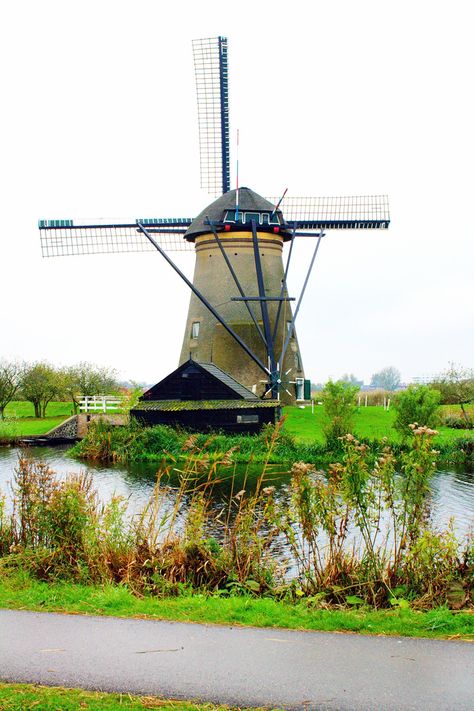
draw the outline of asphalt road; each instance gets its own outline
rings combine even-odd
[[[230,705],[347,711],[450,710],[474,710],[474,646],[467,643],[429,640],[251,628],[228,627],[155,621],[0,610],[0,680],[36,683],[226,703]]]

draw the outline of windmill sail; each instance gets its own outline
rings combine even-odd
[[[184,238],[184,234],[193,221],[193,218],[140,218],[140,219],[122,223],[95,220],[93,224],[69,220],[39,220],[42,253],[45,257],[108,253],[153,251],[154,248],[137,227],[138,222],[144,224],[160,245],[168,251],[193,251],[193,244]],[[285,197],[282,206],[286,223],[296,228],[297,234],[302,236],[312,230],[325,229],[387,229],[390,223],[389,204],[387,195],[369,196],[321,197]],[[276,206],[279,199],[271,196],[268,201]],[[245,219],[245,212],[239,218],[243,225]],[[217,230],[223,229],[221,225],[216,224]]]
[[[195,71],[198,113],[200,155],[201,187],[216,198],[230,190],[229,141],[228,71],[227,52],[227,37],[211,38],[193,40],[193,51]]]
[[[385,229],[389,227],[390,220],[388,196],[384,195],[366,196],[309,197],[285,197],[282,202],[281,207],[287,222],[295,225],[298,230],[325,229]],[[276,204],[280,198],[268,197],[269,201]]]
[[[193,245],[186,241],[183,236],[187,228],[191,223],[191,218],[144,218],[138,220],[121,223],[104,222],[96,221],[92,224],[70,220],[39,220],[39,227],[42,253],[43,257],[72,256],[90,254],[155,251],[155,249],[145,237],[137,225],[138,221],[145,224],[150,232],[161,246],[168,251],[193,251]]]

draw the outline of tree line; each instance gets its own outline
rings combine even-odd
[[[56,367],[46,362],[25,363],[20,361],[0,359],[0,419],[4,419],[6,406],[12,401],[20,399],[33,403],[35,418],[45,418],[47,405],[54,400],[70,401],[73,405],[74,413],[78,413],[80,396],[86,396],[116,394],[119,390],[120,386],[117,379],[117,372],[112,368],[99,366],[86,362],[81,362],[75,365],[63,367]]]

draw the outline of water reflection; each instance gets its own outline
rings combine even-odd
[[[28,455],[46,462],[61,478],[71,473],[84,472],[90,473],[100,497],[104,501],[108,501],[114,494],[127,498],[130,514],[141,512],[151,496],[155,484],[158,467],[157,463],[137,462],[127,464],[105,465],[80,462],[70,456],[68,446],[47,448],[34,446],[28,450]],[[465,534],[474,523],[474,475],[464,472],[438,471],[432,479],[432,518],[436,527],[445,528],[452,516],[455,520],[455,529],[458,534]],[[213,507],[216,514],[224,508],[232,495],[244,488],[249,491],[256,472],[261,472],[261,465],[253,465],[253,470],[247,465],[232,466],[219,470],[219,480],[213,487]],[[0,490],[7,495],[7,501],[11,496],[10,484],[21,449],[16,448],[0,447]],[[288,500],[289,492],[289,474],[279,466],[271,466],[266,475],[266,482],[275,486],[277,490],[277,497],[282,501]],[[179,472],[172,472],[168,483],[173,487],[179,484]]]

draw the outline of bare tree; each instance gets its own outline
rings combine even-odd
[[[468,429],[473,428],[473,421],[464,405],[474,402],[474,370],[465,368],[454,363],[450,363],[448,369],[430,385],[441,393],[441,399],[443,404],[456,404],[460,406],[464,420]]]
[[[8,361],[4,359],[0,359],[0,419],[3,419],[6,406],[12,401],[20,387],[22,376],[25,368],[24,364],[17,361]]]

